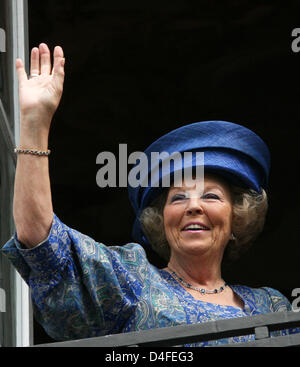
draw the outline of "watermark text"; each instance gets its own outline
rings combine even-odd
[[[300,28],[296,28],[292,30],[292,34],[291,34],[294,39],[291,44],[291,47],[292,51],[296,53],[300,51]]]
[[[295,312],[299,312],[300,310],[300,288],[296,288],[292,290],[292,297],[297,297],[293,300],[292,305],[292,310]]]
[[[96,182],[99,187],[127,187],[128,185],[134,188],[139,187],[169,187],[173,185],[176,187],[181,187],[184,181],[186,186],[192,187],[196,185],[196,188],[203,191],[204,183],[204,152],[175,152],[171,153],[165,152],[151,152],[148,156],[142,152],[133,152],[128,156],[126,144],[119,144],[119,151],[118,158],[111,152],[102,152],[97,155],[96,164],[102,165],[96,175]],[[128,165],[135,165],[128,171]]]

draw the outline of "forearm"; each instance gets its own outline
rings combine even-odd
[[[28,154],[19,154],[18,156],[15,179],[14,196],[13,211],[16,228],[19,241],[29,247],[33,247],[47,238],[53,219],[53,212],[49,173],[49,164],[47,156],[40,156]],[[34,128],[34,124],[27,124],[24,118],[21,118],[21,131],[19,148],[26,149],[40,150],[44,151],[48,149],[48,134],[47,130],[43,131]]]
[[[19,83],[19,95],[21,116],[19,148],[44,151],[48,150],[48,137],[52,118],[59,104],[63,89],[64,75],[64,57],[62,48],[58,46],[54,47],[53,60],[53,68],[51,68],[51,60],[49,48],[46,44],[40,44],[39,48],[33,48],[31,52],[31,64],[30,71],[31,77],[28,77],[21,59],[16,59],[16,67]],[[35,246],[47,238],[52,224],[53,214],[50,185],[48,157],[22,153],[18,155],[15,180],[13,211],[18,239],[29,248]]]

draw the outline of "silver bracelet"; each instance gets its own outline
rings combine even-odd
[[[50,155],[51,151],[50,150],[44,151],[35,150],[27,149],[23,149],[15,148],[14,151],[15,153],[20,154],[29,154],[41,156],[46,156]]]

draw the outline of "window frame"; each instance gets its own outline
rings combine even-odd
[[[5,234],[1,239],[1,246],[12,236],[15,231],[12,208],[13,187],[16,163],[16,157],[13,150],[19,144],[20,124],[20,118],[18,94],[18,80],[15,68],[15,62],[16,58],[20,58],[24,61],[26,70],[28,70],[29,61],[28,56],[29,45],[28,38],[28,0],[4,0],[2,4],[8,18],[6,20],[5,39],[6,45],[2,50],[8,66],[8,71],[6,80],[12,87],[7,99],[9,102],[10,114],[7,113],[0,97],[0,126],[2,137],[4,141],[3,153],[5,164],[5,172],[0,172],[6,181],[9,199],[0,202],[1,208],[1,212],[5,214],[6,225]],[[6,301],[5,310],[0,316],[0,324],[3,330],[0,336],[0,345],[7,346],[25,347],[33,344],[33,328],[32,305],[31,305],[29,288],[25,282],[11,264],[1,255],[0,258],[0,281],[2,272],[2,278]],[[3,219],[0,224],[4,223]]]

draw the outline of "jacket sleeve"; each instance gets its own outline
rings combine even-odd
[[[120,247],[116,246],[107,247],[85,235],[66,226],[55,215],[48,238],[36,247],[29,249],[25,248],[17,239],[17,234],[3,247],[2,251],[9,259],[30,287],[35,317],[49,335],[56,340],[65,340],[92,337],[121,332],[122,327],[130,317],[134,311],[140,295],[143,282],[143,277],[148,264],[143,248],[137,244],[129,244]]]
[[[268,287],[263,287],[263,288],[268,294],[270,298],[271,302],[271,311],[274,312],[285,312],[292,311],[292,307],[290,302],[289,301],[282,293],[275,289]],[[286,335],[291,334],[300,333],[300,328],[290,328],[292,329],[287,329],[280,332],[274,332],[270,334],[274,336],[282,335]]]

